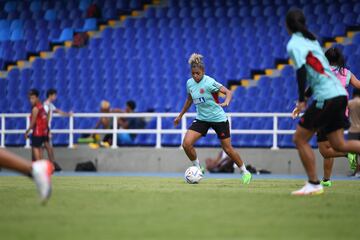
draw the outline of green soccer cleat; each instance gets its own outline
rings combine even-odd
[[[322,186],[327,187],[331,187],[332,186],[332,182],[329,180],[326,181],[322,180],[321,183]]]
[[[201,165],[197,166],[199,169],[200,171],[201,169],[201,171],[204,176],[205,172],[205,168]],[[194,166],[195,166],[195,165],[194,164]]]
[[[357,154],[353,153],[349,153],[348,152],[347,157],[349,164],[351,170],[354,171],[356,169],[357,163],[357,158],[358,158]]]
[[[204,167],[200,165],[200,169],[203,175],[205,174],[205,168]]]
[[[252,178],[252,176],[250,172],[246,172],[248,173],[244,173],[242,176],[243,185],[244,184],[249,184]]]

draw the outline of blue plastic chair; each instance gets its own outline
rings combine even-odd
[[[11,21],[7,20],[0,20],[0,30],[10,29],[10,27]]]
[[[358,24],[356,20],[356,19],[358,15],[359,14],[351,13],[347,13],[344,18],[343,23],[350,26],[354,26]]]
[[[337,24],[333,27],[332,36],[336,37],[337,36],[343,36],[345,34],[346,28],[344,24],[340,23]]]
[[[14,20],[11,22],[10,29],[13,30],[18,29],[22,29],[23,27],[23,21],[18,19],[19,20]]]
[[[0,41],[6,41],[10,39],[10,31],[7,29],[0,29]]]
[[[67,28],[63,29],[59,38],[57,39],[52,40],[55,42],[61,42],[68,41],[73,39],[74,30],[70,28]]]
[[[89,18],[91,19],[86,19],[84,25],[82,29],[82,31],[92,31],[97,29],[97,19],[93,18]]]
[[[330,18],[330,22],[328,23],[332,24],[336,24],[342,22],[344,17],[344,13],[343,15],[342,13],[337,11],[336,13],[332,14]]]
[[[42,3],[41,1],[32,1],[30,5],[30,10],[33,12],[37,12],[41,11],[42,5],[41,7]]]
[[[91,0],[81,0],[79,4],[79,9],[83,11],[86,11],[90,4],[91,4]]]
[[[360,41],[360,33],[359,33],[355,34],[355,35],[352,40],[352,43],[358,45],[358,49],[359,49]]]
[[[17,7],[17,2],[15,1],[7,1],[4,6],[4,10],[8,13],[16,11]]]
[[[21,29],[16,29],[12,31],[10,38],[11,41],[18,41],[23,39],[23,30]]]
[[[56,11],[53,9],[50,9],[46,10],[45,14],[44,19],[48,21],[52,21],[56,20],[57,16]]]

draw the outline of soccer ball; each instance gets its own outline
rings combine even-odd
[[[200,181],[203,177],[202,171],[197,167],[193,166],[190,166],[185,172],[184,178],[187,183],[192,184],[196,184],[200,182]]]

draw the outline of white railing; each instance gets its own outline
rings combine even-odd
[[[74,148],[74,134],[92,133],[105,134],[112,134],[113,136],[112,148],[117,148],[117,139],[116,135],[119,133],[144,134],[156,134],[156,148],[161,148],[161,139],[163,134],[181,134],[181,138],[183,141],[187,128],[187,118],[193,118],[197,115],[194,113],[188,113],[183,116],[181,123],[181,129],[162,129],[162,118],[175,118],[179,113],[99,113],[76,113],[71,116],[67,117],[69,121],[69,128],[65,129],[53,129],[50,131],[54,134],[69,134],[69,148]],[[286,113],[227,113],[232,134],[251,134],[256,135],[263,134],[272,135],[273,139],[272,149],[278,149],[278,134],[286,135],[293,134],[295,130],[286,130],[278,128],[278,118],[290,118],[292,114]],[[232,125],[231,122],[236,118],[271,118],[273,122],[273,129],[232,129]],[[156,118],[157,123],[155,129],[117,129],[117,118],[121,118]],[[5,136],[9,134],[25,134],[25,129],[6,129],[6,122],[13,118],[23,118],[26,122],[26,126],[27,128],[30,124],[29,114],[23,113],[15,113],[7,114],[3,113],[1,116],[0,141],[1,142],[0,147],[5,148]],[[113,124],[112,123],[113,129],[74,129],[74,120],[82,118],[98,118],[100,117],[105,117],[112,118]],[[30,143],[27,138],[25,147],[29,149]],[[214,130],[210,130],[208,134],[214,134]],[[54,117],[61,117],[55,114]]]

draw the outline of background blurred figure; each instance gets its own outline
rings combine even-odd
[[[49,139],[48,118],[44,108],[39,98],[39,91],[36,89],[31,89],[28,94],[29,100],[31,104],[32,108],[30,118],[30,125],[25,133],[25,138],[28,138],[31,131],[32,131],[31,139],[32,153],[32,160],[34,161],[39,160],[43,158],[42,152],[42,148],[44,144],[48,143]]]
[[[349,116],[351,124],[350,128],[349,129],[348,139],[351,140],[360,140],[360,90],[354,88],[353,93],[353,99],[349,101],[348,105],[349,111]],[[359,176],[360,176],[360,168],[359,163],[357,157],[357,167],[355,170],[354,175]]]
[[[70,116],[73,114],[70,112],[65,112],[55,106],[53,102],[57,99],[57,90],[52,88],[47,91],[46,98],[47,96],[47,98],[43,105],[48,117],[49,135],[49,141],[44,143],[45,148],[48,154],[48,156],[49,160],[53,163],[55,167],[55,171],[61,171],[61,167],[55,162],[55,158],[54,151],[52,145],[52,137],[51,130],[53,114],[54,112],[59,114],[62,116]]]
[[[132,117],[128,117],[130,118],[119,118],[118,121],[118,125],[119,129],[141,129],[145,128],[145,120],[142,118]],[[118,145],[124,145],[133,144],[134,141],[136,137],[136,134],[122,133],[117,135],[119,136],[118,137],[117,141]],[[124,113],[134,113],[136,108],[136,104],[133,100],[129,100],[128,102],[127,100],[126,107]]]
[[[232,159],[223,151],[222,150],[216,158],[207,158],[205,161],[207,170],[212,173],[234,173],[234,163]]]
[[[95,129],[112,129],[113,127],[113,122],[111,117],[101,117],[98,121],[95,126]],[[103,100],[100,105],[100,113],[111,113],[110,102]],[[100,143],[105,147],[109,147],[112,143],[112,134],[105,134],[105,135],[102,142]],[[95,134],[92,135],[95,136]]]

